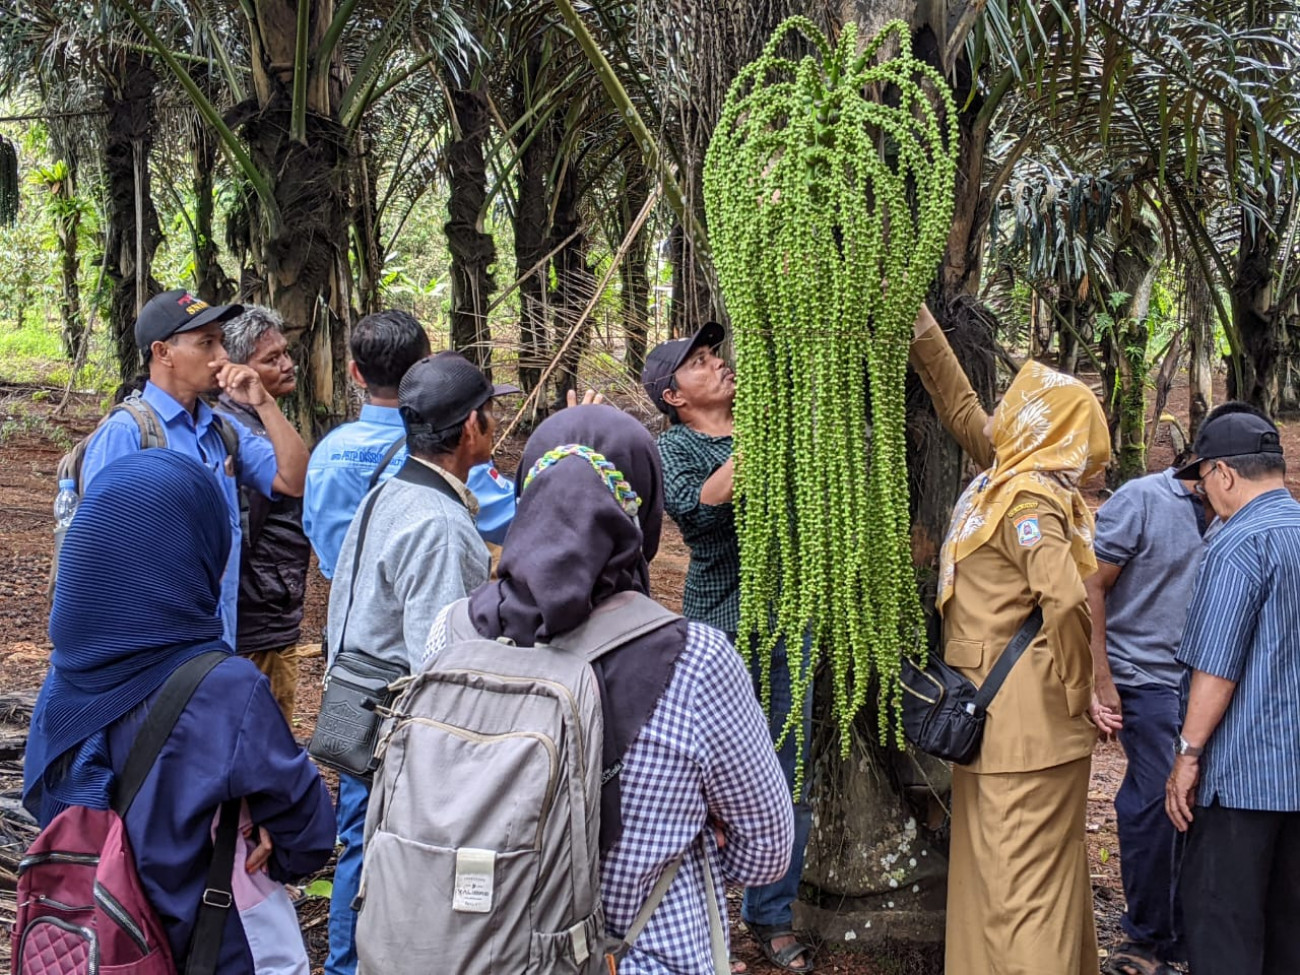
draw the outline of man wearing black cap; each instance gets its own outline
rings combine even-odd
[[[223,639],[234,648],[241,537],[239,487],[246,487],[270,498],[274,494],[301,497],[309,453],[300,437],[285,418],[251,366],[229,363],[222,343],[222,323],[244,312],[241,305],[210,306],[182,289],[157,294],[142,309],[133,329],[149,378],[139,397],[160,423],[166,447],[198,460],[214,473],[226,498],[232,534],[231,552],[222,579]],[[88,442],[81,469],[81,488],[83,492],[100,470],[117,458],[142,449],[140,426],[126,411],[114,411]],[[255,436],[242,424],[217,417],[201,397],[221,391],[233,401],[255,411],[266,432],[266,439]],[[231,431],[238,436],[239,449],[232,457],[225,444]]]
[[[369,491],[345,536],[333,577],[328,616],[328,665],[344,650],[358,651],[415,672],[420,666],[433,620],[446,605],[466,596],[489,578],[489,553],[474,524],[479,504],[465,483],[472,467],[489,461],[497,426],[493,397],[520,392],[516,386],[491,384],[481,370],[457,352],[444,352],[416,361],[399,381],[398,404],[406,432],[409,455],[396,475]],[[370,786],[364,780],[340,773],[337,819],[341,845],[331,896],[329,974],[356,971],[355,912],[351,906],[359,889],[363,831]]]
[[[666,510],[678,525],[691,554],[682,605],[683,616],[715,626],[735,643],[739,626],[739,552],[734,515],[733,409],[736,389],[734,372],[716,352],[726,335],[721,325],[709,321],[692,336],[660,344],[648,354],[641,378],[646,393],[672,424],[658,439],[663,468]],[[787,875],[775,883],[746,889],[741,914],[766,957],[788,971],[812,970],[812,950],[799,942],[792,929],[793,913],[811,821],[811,807],[801,798],[795,805],[795,839]],[[772,658],[770,723],[773,736],[780,736],[790,705],[790,670],[785,647],[779,644]],[[778,755],[789,786],[793,790],[797,754],[794,735],[788,735]],[[760,674],[756,665],[751,665],[757,694]],[[805,742],[811,711],[805,708]]]
[[[1283,485],[1286,468],[1278,430],[1267,418],[1253,412],[1227,412],[1206,420],[1193,446],[1197,459],[1174,476],[1194,482],[1226,524],[1207,547],[1177,657],[1192,670],[1183,725],[1174,743],[1175,762],[1166,787],[1166,808],[1177,830],[1188,832],[1180,885],[1190,968],[1199,975],[1281,975],[1300,971],[1300,942],[1293,927],[1300,916],[1300,721],[1300,507]]]

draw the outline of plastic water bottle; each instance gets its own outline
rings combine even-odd
[[[66,529],[73,520],[79,501],[79,497],[76,487],[76,481],[72,479],[64,479],[59,481],[59,490],[54,503],[55,530]]]

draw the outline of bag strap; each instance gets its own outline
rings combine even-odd
[[[717,903],[718,898],[713,875],[706,847],[701,843],[703,857],[702,861],[707,913],[709,922],[712,963],[715,975],[729,975],[730,971],[729,955],[726,937]]]
[[[185,975],[214,975],[219,962],[227,915],[233,904],[233,873],[242,802],[239,798],[224,801],[220,810],[206,882],[190,942],[185,968]]]
[[[974,704],[980,712],[986,711],[1015,664],[1037,635],[1043,623],[1042,609],[1036,605],[995,664],[975,695]]]
[[[690,848],[700,848],[702,855],[702,867],[709,929],[712,966],[715,975],[729,975],[730,965],[726,936],[717,902],[717,890],[705,844],[700,842]],[[685,856],[685,851],[671,860],[666,866],[640,909],[613,953],[616,960],[621,960],[631,949],[676,878]]]
[[[125,817],[144,781],[194,692],[210,671],[222,660],[230,656],[226,651],[214,650],[197,655],[175,669],[164,684],[136,735],[122,772],[115,785],[112,809],[121,817]]]
[[[227,456],[231,462],[232,468],[236,473],[238,470],[240,441],[238,433],[232,424],[214,411],[213,423],[222,440]]]
[[[389,447],[369,477],[367,485],[367,491],[372,490],[378,483],[383,473],[402,448],[406,446],[407,438],[404,433]]]
[[[607,600],[583,623],[549,641],[551,645],[583,653],[590,664],[605,654],[641,636],[670,624],[680,619],[680,615],[665,608],[649,597],[633,591],[619,593]]]
[[[613,952],[616,959],[622,959],[632,947],[674,881],[686,854],[682,853],[673,858],[665,867],[642,906]]]
[[[338,646],[340,652],[344,651],[347,625],[354,599],[356,585],[366,534],[374,508],[382,489],[371,491],[367,499],[361,516],[352,564],[352,570],[349,587],[348,599],[344,615]]]
[[[132,394],[111,410],[109,415],[121,408],[130,414],[136,423],[139,430],[141,449],[165,448],[167,444],[166,434],[155,412],[143,398],[139,392]]]

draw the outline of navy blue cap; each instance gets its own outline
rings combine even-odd
[[[648,396],[661,412],[667,414],[670,409],[663,399],[663,392],[668,388],[674,373],[696,348],[703,346],[715,348],[721,344],[725,337],[725,329],[718,322],[708,321],[691,336],[667,341],[655,347],[647,356],[641,375],[641,382]]]
[[[134,325],[134,335],[137,347],[143,353],[147,353],[153,342],[166,340],[177,334],[193,330],[212,322],[223,322],[244,312],[244,306],[237,304],[211,306],[184,289],[175,289],[156,295],[147,302],[141,310]]]
[[[1175,473],[1176,478],[1184,480],[1199,480],[1200,462],[1227,457],[1266,453],[1283,454],[1277,427],[1264,417],[1248,412],[1233,412],[1223,414],[1203,424],[1192,447],[1196,459]]]

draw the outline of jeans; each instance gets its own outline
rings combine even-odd
[[[1181,911],[1177,894],[1179,861],[1182,854],[1182,839],[1165,812],[1165,785],[1174,761],[1173,742],[1180,726],[1179,690],[1158,685],[1119,686],[1124,724],[1118,736],[1127,758],[1127,771],[1114,800],[1121,859],[1121,873],[1127,908],[1120,923],[1130,940],[1150,947],[1159,958],[1169,961],[1182,961],[1185,957]]]
[[[341,846],[334,875],[329,916],[329,949],[324,968],[326,975],[355,975],[358,963],[355,941],[357,913],[351,906],[359,891],[363,852],[364,829],[370,791],[369,782],[340,772],[338,801],[336,809],[339,839]]]
[[[746,924],[790,928],[793,923],[793,908],[802,874],[805,850],[811,827],[811,806],[807,803],[806,784],[803,792],[794,803],[794,841],[789,867],[784,877],[772,883],[745,889],[742,902],[742,917]],[[771,704],[770,729],[774,742],[780,734],[791,707],[791,672],[783,640],[774,648],[771,665]],[[797,754],[795,736],[792,730],[778,752],[779,762],[793,797]],[[806,761],[810,738],[813,695],[810,687],[803,703],[804,757]],[[750,663],[751,675],[756,696],[760,695],[761,672],[757,660]],[[804,639],[804,666],[811,648],[809,639]]]

